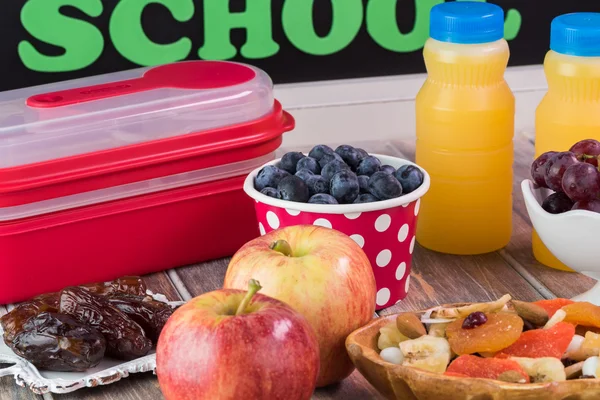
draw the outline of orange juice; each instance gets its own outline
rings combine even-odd
[[[430,36],[423,50],[428,76],[416,99],[417,142],[416,147],[416,161],[431,175],[431,189],[422,199],[417,230],[417,240],[423,247],[440,252],[465,255],[492,252],[509,244],[512,228],[513,143],[515,102],[513,94],[503,78],[509,57],[509,47],[503,37],[504,27],[504,15],[501,8],[492,4],[476,2],[448,2],[433,7],[431,13]]]
[[[544,68],[548,84],[548,91],[536,110],[535,158],[547,151],[565,151],[578,141],[585,139],[600,139],[600,13],[574,13],[560,16],[554,19],[551,26],[551,49],[545,57]],[[534,255],[539,262],[551,267],[564,270],[571,270],[551,254],[534,231],[532,240]]]

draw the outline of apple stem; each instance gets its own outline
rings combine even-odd
[[[235,315],[237,316],[244,313],[246,308],[249,304],[255,294],[262,288],[258,280],[250,279],[248,283],[249,289],[242,301],[239,305],[236,311]]]
[[[289,244],[286,240],[278,240],[276,241],[270,245],[270,249],[271,249],[280,253],[288,257],[292,256],[292,250],[290,245]]]

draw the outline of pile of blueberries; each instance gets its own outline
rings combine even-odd
[[[351,204],[375,202],[399,197],[412,192],[422,185],[425,176],[419,168],[412,165],[404,165],[397,170],[389,165],[383,165],[378,158],[370,155],[365,150],[347,145],[341,145],[334,150],[326,145],[316,145],[307,156],[300,152],[287,152],[277,165],[268,165],[261,169],[255,179],[255,188],[263,194],[275,198],[290,201],[317,204]]]

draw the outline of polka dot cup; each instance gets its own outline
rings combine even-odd
[[[377,293],[376,306],[378,310],[388,307],[405,298],[410,284],[411,261],[416,240],[415,236],[420,203],[420,198],[428,191],[430,183],[429,175],[421,168],[425,175],[424,183],[414,192],[395,199],[363,204],[331,205],[312,204],[292,202],[276,199],[262,194],[254,188],[254,179],[262,167],[249,174],[244,183],[244,191],[256,201],[255,207],[261,235],[282,227],[309,224],[322,226],[335,229],[348,235],[364,250],[372,265],[377,285]],[[382,163],[398,168],[403,165],[417,165],[402,159],[388,156],[372,154],[380,159]],[[280,160],[275,160],[267,164],[275,164]]]

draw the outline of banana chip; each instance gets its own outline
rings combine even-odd
[[[558,358],[550,357],[534,358],[514,357],[510,357],[510,359],[516,361],[525,371],[530,377],[532,383],[545,382],[551,382],[566,381],[566,375],[564,366]]]
[[[475,303],[462,305],[451,307],[441,307],[433,311],[431,315],[431,319],[451,319],[464,318],[474,312],[481,312],[488,313],[500,311],[504,308],[511,299],[511,295],[507,294],[495,301],[483,303]]]

